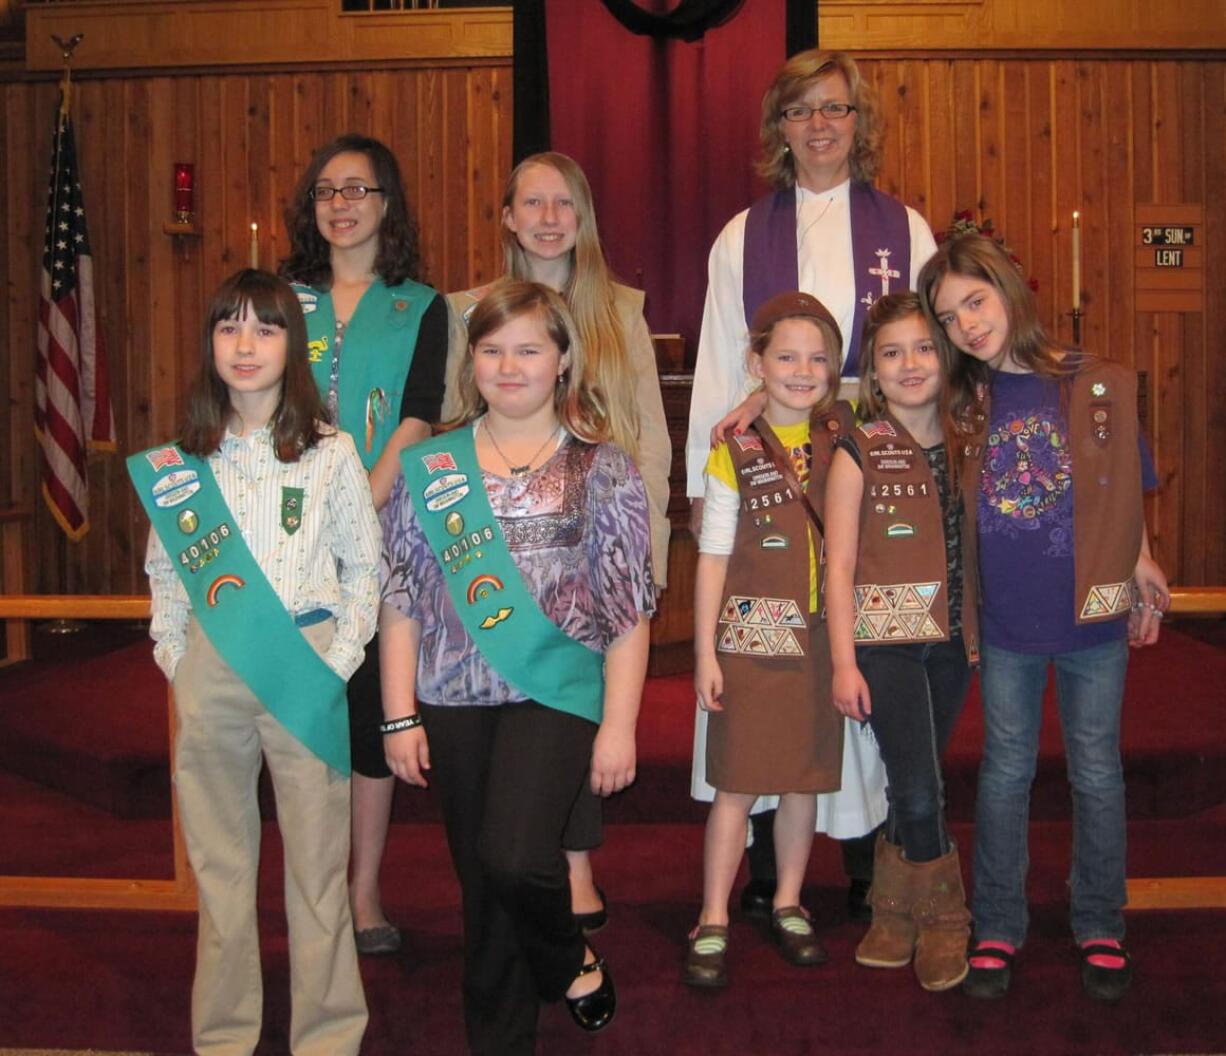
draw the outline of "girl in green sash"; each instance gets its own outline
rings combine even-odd
[[[654,578],[659,591],[666,586],[670,526],[667,513],[672,455],[652,340],[643,313],[643,292],[614,281],[600,239],[591,188],[580,166],[566,154],[547,152],[528,156],[513,169],[505,185],[500,229],[506,277],[542,283],[564,295],[586,353],[590,383],[605,393],[610,439],[633,457],[643,477],[649,500]],[[595,883],[589,851],[601,845],[602,835],[600,800],[589,797],[578,802],[565,836],[574,909],[584,930],[595,931],[608,920],[604,896]],[[467,322],[488,286],[447,295],[452,323],[445,416],[456,414],[456,376],[468,349]]]
[[[463,996],[469,1046],[475,1053],[532,1053],[540,1001],[567,999],[578,1025],[596,1031],[611,1020],[615,1001],[609,969],[586,943],[572,911],[561,837],[574,804],[586,789],[606,796],[629,785],[635,774],[634,728],[645,674],[649,617],[654,608],[646,495],[634,462],[608,441],[603,396],[585,381],[583,350],[563,300],[544,285],[510,282],[491,288],[469,319],[471,347],[457,378],[461,416],[456,428],[403,453],[404,471],[384,512],[384,591],[380,637],[387,758],[392,771],[411,784],[434,783],[440,797],[452,856],[463,891],[465,958]]]
[[[430,435],[430,424],[439,421],[447,347],[447,314],[443,298],[420,282],[417,234],[395,157],[383,142],[349,133],[319,148],[304,172],[285,217],[292,249],[281,270],[294,284],[305,313],[313,374],[333,420],[354,439],[369,475],[376,508],[383,507],[399,469],[399,450]],[[348,688],[353,776],[351,901],[360,954],[393,954],[401,945],[400,931],[386,919],[379,894],[379,876],[395,785],[383,759],[377,648],[372,644]]]
[[[249,268],[228,278],[214,296],[204,328],[200,369],[191,389],[181,441],[132,456],[128,468],[152,523],[146,565],[152,593],[154,656],[174,688],[177,721],[174,786],[188,854],[199,892],[199,931],[192,1005],[193,1051],[202,1054],[252,1054],[261,1038],[262,998],[256,903],[261,824],[256,792],[262,758],[272,775],[284,853],[292,1003],[289,1050],[297,1056],[357,1056],[367,1019],[353,936],[346,880],[349,814],[348,741],[343,689],[375,630],[380,532],[362,465],[349,435],[330,427],[306,362],[306,332],[297,299],[285,281]]]

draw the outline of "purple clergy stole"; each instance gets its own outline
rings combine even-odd
[[[852,182],[849,195],[856,303],[843,376],[852,378],[858,374],[858,352],[867,310],[880,295],[910,289],[910,236],[906,209],[900,201],[862,182]],[[743,301],[747,326],[757,308],[775,294],[799,289],[795,188],[786,188],[763,197],[750,207],[745,227],[743,266]],[[838,306],[828,306],[836,316],[840,314]]]

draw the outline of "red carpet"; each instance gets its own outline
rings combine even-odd
[[[696,915],[701,883],[701,811],[687,800],[691,706],[686,678],[652,681],[640,739],[643,762],[639,785],[612,805],[607,845],[598,853],[597,871],[612,901],[611,923],[595,940],[614,967],[621,1003],[616,1024],[596,1040],[580,1035],[559,1006],[542,1015],[540,1053],[568,1054],[941,1054],[1226,1053],[1226,912],[1150,912],[1129,914],[1129,942],[1137,964],[1137,987],[1117,1009],[1092,1004],[1081,993],[1065,915],[1069,828],[1059,807],[1063,781],[1055,723],[1048,722],[1036,800],[1047,817],[1031,825],[1033,925],[1012,992],[1002,1003],[974,1003],[959,992],[925,995],[908,972],[859,969],[851,958],[861,930],[842,919],[842,879],[834,845],[818,839],[805,895],[832,953],[832,964],[808,971],[787,967],[751,924],[734,922],[728,992],[694,993],[679,983],[685,935]],[[0,676],[0,873],[169,876],[169,831],[165,813],[164,715],[161,683],[143,642],[84,659],[83,675],[39,664]],[[0,1046],[136,1049],[175,1054],[189,1052],[188,1010],[195,927],[191,914],[0,910]],[[1138,656],[1130,677],[1125,737],[1131,807],[1129,875],[1226,875],[1226,726],[1220,713],[1226,652],[1172,633],[1163,647]],[[368,1056],[462,1053],[457,894],[441,832],[434,824],[398,823],[393,828],[384,878],[389,913],[408,930],[407,949],[397,957],[362,965],[372,1020],[363,1051]],[[266,990],[264,1056],[287,1052],[288,989],[278,836],[267,824],[261,888]],[[979,728],[977,704],[970,703],[952,755],[951,800],[958,818],[969,818]],[[399,815],[432,818],[431,795],[402,788]],[[58,791],[17,775],[38,769],[60,773]],[[62,754],[35,739],[57,729],[68,734]],[[964,819],[953,826],[961,847],[970,848],[972,829]]]

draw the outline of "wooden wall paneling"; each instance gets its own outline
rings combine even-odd
[[[1106,147],[1103,126],[1102,72],[1105,64],[1098,62],[1079,62],[1076,67],[1079,175],[1078,195],[1073,208],[1081,210],[1081,288],[1083,292],[1082,338],[1084,347],[1098,353],[1106,353],[1107,313],[1119,309],[1105,294],[1110,287],[1107,247],[1111,217],[1106,169]],[[1060,217],[1061,232],[1067,236],[1061,240],[1062,247],[1067,245],[1071,270],[1071,213]],[[1070,281],[1066,299],[1058,298],[1059,310],[1071,312],[1072,290]]]
[[[1136,194],[1133,159],[1134,133],[1132,120],[1133,84],[1128,65],[1124,63],[1106,64],[1103,85],[1103,111],[1107,134],[1104,161],[1106,193],[1104,204],[1107,221],[1106,253],[1108,264],[1108,278],[1105,286],[1092,292],[1091,306],[1103,316],[1102,350],[1109,349],[1112,358],[1135,369],[1137,365],[1133,326],[1133,252],[1134,234],[1132,214]],[[1148,430],[1149,422],[1142,424]]]
[[[953,91],[952,106],[954,122],[954,141],[956,148],[952,156],[952,182],[955,192],[955,211],[970,209],[978,219],[982,219],[982,206],[979,172],[979,159],[981,155],[981,139],[979,115],[979,80],[977,63],[956,61],[953,65]]]
[[[903,169],[910,161],[902,147],[902,123],[899,116],[900,107],[898,65],[894,60],[882,59],[873,63],[867,72],[868,78],[878,97],[885,134],[883,146],[883,165],[876,182],[881,189],[895,196],[903,197]]]
[[[410,77],[402,75],[394,78],[395,94],[395,105],[388,134],[387,143],[397,155],[410,211],[417,220],[424,250],[424,230],[422,226],[422,204],[420,196],[423,162],[421,156],[423,149],[419,126],[419,104],[421,71]]]
[[[1033,63],[1002,63],[1000,72],[1001,168],[1003,180],[1003,197],[996,226],[1010,247],[1019,241],[1028,243],[1028,250],[1034,250],[1032,215],[1036,208],[1042,212],[1041,188],[1035,188],[1025,176],[1033,171],[1031,155],[1030,97],[1027,86]],[[1031,267],[1029,254],[1021,258],[1027,267]]]
[[[958,207],[957,188],[949,176],[951,164],[964,149],[963,144],[957,138],[953,116],[954,77],[952,60],[937,60],[923,63],[925,86],[923,107],[926,120],[926,176],[929,207],[925,215],[935,234],[947,228]]]
[[[1040,288],[1040,300],[1046,325],[1062,342],[1072,343],[1071,310],[1072,306],[1071,267],[1071,219],[1073,210],[1081,207],[1081,189],[1080,128],[1076,63],[1065,60],[1052,62],[1053,176],[1052,181],[1051,222],[1053,254],[1050,282]],[[1086,258],[1084,244],[1085,224],[1083,220],[1083,246],[1082,255],[1083,277]]]
[[[992,218],[995,227],[1007,229],[1005,184],[1004,144],[1005,121],[1001,82],[1002,66],[1001,61],[988,59],[976,63],[978,76],[977,93],[977,118],[979,125],[978,192],[981,212],[979,219]]]
[[[467,273],[471,270],[471,241],[474,231],[474,218],[470,206],[472,194],[468,130],[476,116],[472,109],[473,100],[470,91],[470,78],[463,70],[447,70],[442,75],[444,90],[440,100],[440,142],[443,148],[441,172],[443,193],[439,204],[444,220],[442,235],[442,259],[436,274],[448,275],[459,266]]]
[[[1209,145],[1204,154],[1204,187],[1213,191],[1205,195],[1205,228],[1208,245],[1206,276],[1216,276],[1217,293],[1207,291],[1206,310],[1202,321],[1208,369],[1205,387],[1207,417],[1204,452],[1205,486],[1204,515],[1200,528],[1207,538],[1202,583],[1226,584],[1226,548],[1223,544],[1226,526],[1226,489],[1222,485],[1222,472],[1210,467],[1223,465],[1219,460],[1226,451],[1226,356],[1223,351],[1221,335],[1226,334],[1226,300],[1220,295],[1222,276],[1226,274],[1226,162],[1226,151],[1220,148],[1226,141],[1226,63],[1206,64],[1204,102],[1204,143]]]
[[[1155,532],[1163,566],[1169,576],[1179,582],[1184,580],[1182,565],[1181,511],[1184,487],[1182,421],[1185,396],[1180,344],[1182,325],[1178,317],[1168,313],[1151,314],[1153,322],[1153,378],[1156,415],[1154,432],[1155,454],[1162,488],[1155,500]],[[1153,111],[1151,116],[1154,168],[1154,202],[1177,202],[1183,200],[1183,163],[1178,154],[1182,142],[1179,70],[1175,63],[1157,61],[1152,68]]]
[[[1208,365],[1205,357],[1204,312],[1181,315],[1180,359],[1184,398],[1180,423],[1181,440],[1186,457],[1181,459],[1183,482],[1181,513],[1182,538],[1181,577],[1184,581],[1204,582],[1206,535],[1205,530],[1206,466],[1211,460],[1205,456],[1211,449],[1206,446],[1208,409],[1206,401]],[[1181,62],[1177,64],[1181,105],[1179,156],[1182,164],[1182,202],[1204,202],[1207,196],[1203,170],[1207,143],[1204,132],[1205,99],[1204,64]],[[1220,151],[1223,144],[1218,140],[1214,148]],[[1206,300],[1213,296],[1207,291]]]
[[[926,144],[928,138],[924,63],[914,60],[903,60],[898,64],[900,80],[897,89],[899,96],[899,139],[901,160],[901,185],[904,199],[926,217],[931,212],[930,184],[931,160],[926,151]]]
[[[446,230],[445,213],[447,186],[442,171],[444,159],[442,104],[445,86],[445,71],[432,69],[421,71],[416,77],[414,142],[419,145],[414,153],[415,173],[409,192],[419,222],[424,276],[431,284],[440,285],[437,276],[445,276],[443,245]]]
[[[259,265],[263,268],[275,268],[277,232],[281,225],[272,208],[272,119],[269,76],[254,74],[247,77],[247,155],[245,160],[247,169],[246,208],[242,226],[243,235],[241,260],[236,263],[236,268],[248,266],[250,257],[250,223],[258,223]]]
[[[320,73],[296,74],[292,77],[294,105],[290,126],[292,133],[292,167],[295,179],[305,168],[314,150],[326,141],[322,129],[323,91],[323,78]]]
[[[1022,261],[1027,278],[1037,282],[1040,306],[1052,298],[1055,255],[1054,223],[1055,145],[1053,74],[1050,61],[1025,64],[1026,124],[1029,169],[1020,181],[1028,187],[1029,211],[1027,225],[1014,231],[1013,225],[1004,233],[1008,243]]]
[[[490,236],[492,230],[496,231],[500,215],[494,205],[500,197],[505,174],[500,163],[498,124],[502,118],[495,69],[475,71],[469,82],[468,120],[469,146],[465,157],[468,235],[466,256],[467,272],[461,285],[476,285],[489,281],[502,272],[501,254],[492,252],[497,244]]]

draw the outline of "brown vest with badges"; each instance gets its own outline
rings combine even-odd
[[[1131,610],[1131,584],[1141,545],[1143,522],[1136,374],[1111,361],[1090,357],[1068,383],[1067,412],[1073,483],[1076,623],[1099,622],[1124,616]],[[982,447],[978,448],[965,471],[977,486],[982,472]],[[973,536],[975,529],[975,504],[970,504],[968,524]],[[987,394],[982,398],[988,410]]]
[[[855,600],[854,641],[859,645],[949,640],[948,590],[944,528],[938,488],[922,448],[896,419],[889,415],[858,427],[851,435],[859,451],[864,483],[860,514],[860,531],[854,580]],[[959,477],[963,508],[961,633],[969,661],[976,664],[979,656],[977,549],[973,517],[975,490],[971,475],[964,467]],[[951,457],[969,459],[982,449],[981,416],[976,412],[976,433],[967,437],[961,450],[948,452]]]
[[[733,550],[728,564],[724,598],[717,627],[717,654],[723,676],[727,713],[711,713],[708,736],[707,778],[715,787],[735,791],[836,791],[841,785],[843,719],[829,703],[832,674],[826,628],[819,614],[809,613],[809,530],[820,566],[823,540],[779,464],[790,467],[790,459],[766,421],[760,417],[748,432],[729,441],[741,502]],[[805,766],[807,781],[794,789],[725,779],[725,774],[763,773],[763,780],[790,767],[779,757],[744,760],[746,738],[735,733],[733,710],[751,710],[757,724],[772,727],[778,708],[794,705],[815,715],[817,751]],[[841,401],[825,415],[813,419],[810,428],[812,459],[804,493],[820,517],[826,477],[837,438],[852,428],[851,406]],[[771,742],[770,752],[787,752],[792,747],[783,735]]]

